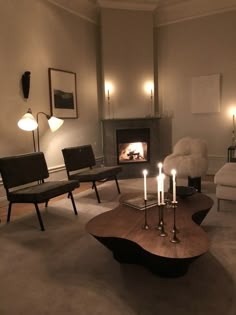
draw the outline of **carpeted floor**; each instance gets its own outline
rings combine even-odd
[[[221,212],[217,212],[214,205],[202,225],[209,236],[211,243],[210,251],[195,261],[191,266],[187,274],[183,277],[171,279],[161,278],[152,274],[141,266],[131,265],[121,265],[114,260],[110,252],[85,231],[85,225],[88,220],[99,213],[112,209],[118,204],[119,197],[114,183],[110,182],[104,184],[99,187],[102,203],[97,204],[94,192],[90,190],[81,193],[75,196],[77,207],[79,214],[76,218],[72,211],[70,201],[66,198],[51,204],[47,210],[43,212],[43,218],[46,229],[45,233],[40,231],[38,222],[35,214],[25,216],[0,228],[0,247],[1,251],[0,276],[0,315],[7,315],[55,315],[69,314],[84,315],[156,315],[160,314],[191,315],[236,315],[236,203],[223,203]],[[142,179],[120,180],[122,194],[135,189],[142,189]],[[214,199],[214,183],[204,182],[201,189]],[[147,188],[155,191],[154,179],[149,179]]]

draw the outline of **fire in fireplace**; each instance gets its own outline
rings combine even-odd
[[[119,146],[119,163],[136,162],[140,162],[147,161],[147,143],[145,142],[132,142],[130,143],[120,143]]]
[[[149,162],[149,152],[150,136],[150,132],[149,128],[141,128],[139,129],[125,129],[117,130],[117,156],[118,164],[128,163],[132,163]]]

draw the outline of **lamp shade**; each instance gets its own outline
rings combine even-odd
[[[64,120],[57,118],[53,116],[52,116],[48,119],[48,123],[51,131],[53,132],[60,128],[64,122]]]
[[[32,114],[31,109],[28,109],[27,113],[23,115],[21,119],[18,122],[18,127],[23,130],[28,131],[32,131],[38,128],[38,124],[36,120]]]

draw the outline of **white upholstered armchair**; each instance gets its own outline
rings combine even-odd
[[[173,153],[169,155],[164,159],[163,166],[163,170],[169,177],[171,174],[171,170],[176,169],[178,178],[188,178],[188,186],[192,186],[196,188],[201,193],[201,177],[205,175],[207,171],[208,167],[207,145],[205,141],[201,139],[188,137],[184,137],[178,141],[175,145],[173,149]]]

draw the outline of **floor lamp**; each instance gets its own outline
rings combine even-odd
[[[49,115],[44,112],[38,112],[35,119],[30,108],[29,108],[27,112],[18,122],[18,127],[23,130],[28,131],[32,131],[33,139],[34,152],[40,151],[40,146],[39,127],[39,115],[43,115],[47,118],[50,129],[53,132],[60,128],[64,122],[64,120]],[[37,129],[37,145],[36,147],[35,139],[34,130]]]

